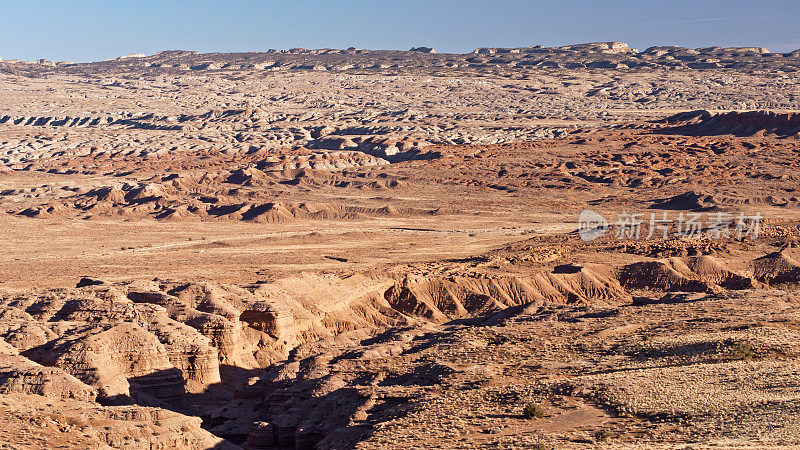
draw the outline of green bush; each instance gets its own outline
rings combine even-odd
[[[751,359],[755,356],[755,352],[752,345],[748,342],[741,342],[733,342],[728,349],[728,353],[732,359],[741,360],[747,360]]]
[[[535,418],[542,418],[545,416],[545,412],[543,408],[533,401],[524,406],[523,411],[523,415],[526,419],[531,420]]]
[[[610,438],[611,437],[611,433],[609,430],[601,429],[600,430],[596,430],[593,434],[594,438],[596,442],[603,442]]]

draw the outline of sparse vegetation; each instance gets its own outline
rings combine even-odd
[[[727,353],[729,357],[735,360],[748,360],[754,358],[755,354],[754,347],[748,342],[742,341],[731,343],[727,349]]]
[[[612,435],[611,431],[604,429],[599,429],[594,432],[593,435],[595,442],[604,442],[608,440]]]
[[[545,417],[545,411],[541,406],[534,402],[530,402],[524,406],[523,411],[523,417],[529,420],[532,420],[537,418],[541,418]]]

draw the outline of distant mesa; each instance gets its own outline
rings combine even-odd
[[[558,47],[561,49],[575,51],[581,51],[611,54],[621,54],[638,53],[638,49],[630,48],[627,43],[619,42],[597,42],[595,43],[589,43],[572,45],[563,47]]]
[[[157,53],[153,56],[160,57],[172,57],[170,58],[182,57],[198,55],[198,51],[174,50],[165,50]]]
[[[724,52],[729,54],[733,53],[742,55],[751,54],[763,55],[764,54],[770,54],[771,52],[767,49],[763,47],[726,47],[712,46],[714,47],[698,48],[697,51],[704,53]]]
[[[769,111],[732,112],[713,115],[707,111],[701,110],[676,114],[664,119],[664,123],[676,125],[659,131],[671,134],[680,134],[692,136],[722,135],[729,134],[741,137],[763,134],[771,134],[783,137],[800,137],[800,114],[790,112],[784,113]]]
[[[116,60],[132,59],[139,58],[143,58],[147,56],[143,53],[132,53],[134,54],[129,54],[118,57]]]
[[[408,51],[422,53],[433,54],[437,53],[435,49],[430,47],[413,47]]]
[[[99,62],[80,63],[56,62],[45,60],[19,62],[0,60],[3,69],[19,75],[45,74],[56,72],[79,73],[86,70],[115,71],[135,71],[140,70],[173,72],[192,71],[218,71],[255,70],[334,71],[384,69],[423,70],[438,67],[470,71],[492,67],[523,71],[540,69],[593,70],[651,70],[655,68],[674,70],[699,70],[732,69],[749,72],[763,70],[790,73],[800,72],[800,51],[772,54],[764,47],[708,47],[692,49],[678,46],[656,46],[640,51],[623,42],[603,42],[580,43],[554,47],[535,45],[514,48],[496,47],[480,47],[466,54],[447,53],[444,57],[429,58],[423,55],[438,54],[434,47],[416,46],[406,50],[365,50],[354,47],[343,49],[324,48],[312,49],[298,47],[280,50],[270,49],[264,52],[220,53],[204,53],[176,50],[164,51],[148,56],[142,53],[134,53]]]
[[[534,45],[524,48],[499,48],[485,47],[477,48],[471,53],[484,55],[531,53],[548,52],[554,50],[562,52],[592,53],[609,54],[639,54],[638,50],[634,48],[630,48],[627,43],[619,42],[597,42],[589,43],[575,44],[564,46],[548,48],[541,45]]]

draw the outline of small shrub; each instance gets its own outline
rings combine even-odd
[[[607,440],[611,437],[612,433],[608,430],[602,429],[598,430],[596,430],[593,434],[594,438],[596,442],[603,442]]]
[[[533,401],[524,406],[523,411],[523,415],[525,419],[531,420],[535,418],[542,418],[545,416],[545,412],[543,408]]]
[[[752,359],[755,355],[754,349],[750,343],[741,341],[731,344],[728,350],[728,353],[732,359],[741,360],[745,360]]]

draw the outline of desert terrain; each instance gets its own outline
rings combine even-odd
[[[469,54],[440,54],[429,48],[394,51],[296,49],[258,53],[162,52],[91,63],[0,60],[0,428],[4,448],[246,449],[313,448],[617,448],[800,447],[800,203],[800,51],[778,54],[759,48],[654,47],[640,51],[612,41],[562,47],[480,48]]]

